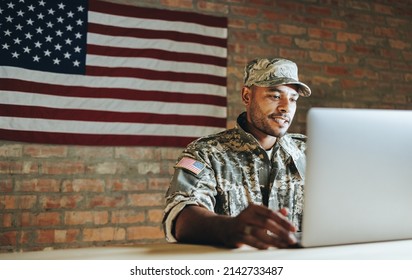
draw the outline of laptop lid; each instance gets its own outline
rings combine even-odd
[[[308,127],[307,166],[305,184],[305,199],[302,229],[302,246],[307,247],[406,239],[412,238],[412,111],[398,110],[352,109],[311,108],[308,113]]]

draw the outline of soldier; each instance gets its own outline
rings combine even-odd
[[[277,58],[254,59],[245,67],[244,80],[241,96],[246,111],[239,115],[236,127],[213,135],[200,138],[188,145],[179,158],[175,167],[175,172],[166,195],[166,204],[163,222],[166,237],[169,242],[180,242],[219,245],[229,247],[239,247],[244,244],[261,249],[272,247],[285,248],[297,242],[294,233],[300,230],[303,206],[303,192],[305,165],[305,135],[287,133],[295,114],[299,96],[309,96],[311,92],[310,88],[298,80],[298,67],[293,61]]]

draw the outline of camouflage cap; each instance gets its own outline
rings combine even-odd
[[[245,67],[244,80],[244,86],[250,86],[254,85],[264,87],[276,86],[279,85],[294,84],[298,86],[298,93],[302,96],[310,96],[311,92],[310,88],[305,84],[299,81],[298,76],[298,69],[297,64],[289,60],[280,58],[273,58],[269,59],[265,58],[257,58],[248,63],[249,64]]]

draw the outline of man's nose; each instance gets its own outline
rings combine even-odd
[[[280,101],[279,105],[278,106],[279,111],[283,113],[288,113],[289,111],[289,100],[286,98],[282,98]]]

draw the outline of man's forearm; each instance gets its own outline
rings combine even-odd
[[[229,246],[230,229],[233,222],[233,218],[226,216],[216,214],[202,207],[193,205],[185,207],[178,216],[175,222],[175,237],[180,242],[204,244],[209,244]]]

